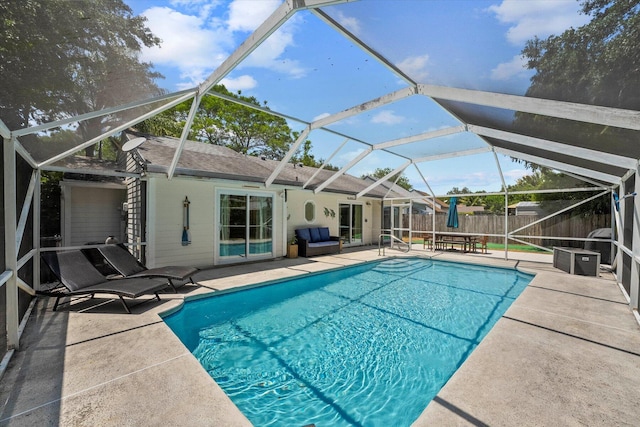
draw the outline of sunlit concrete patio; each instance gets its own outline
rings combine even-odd
[[[35,304],[22,338],[20,350],[15,353],[2,380],[0,392],[3,403],[0,424],[20,426],[49,425],[142,425],[241,426],[250,424],[161,320],[158,314],[179,306],[184,298],[380,259],[377,247],[367,247],[331,256],[290,259],[203,270],[196,277],[201,286],[183,286],[177,294],[162,294],[162,302],[154,301],[135,306],[132,315],[124,314],[119,301],[104,299],[76,303],[57,312],[51,310],[53,302],[43,297]],[[511,253],[512,260],[504,261],[504,253],[478,254],[438,253],[416,250],[408,255],[432,256],[441,259],[519,268],[538,275],[426,409],[414,425],[637,425],[637,401],[640,397],[640,328],[612,275],[603,272],[600,278],[572,276],[552,268],[550,255]],[[406,256],[396,250],[386,250],[387,256]]]

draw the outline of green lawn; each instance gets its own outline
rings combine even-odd
[[[546,253],[551,254],[551,252],[545,251],[528,245],[518,244],[508,244],[508,251],[521,252],[527,252]],[[488,243],[488,250],[495,250],[504,251],[504,244],[492,243]]]

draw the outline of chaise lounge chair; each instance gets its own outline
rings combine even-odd
[[[179,280],[184,281],[188,279],[191,283],[196,284],[191,277],[199,270],[193,267],[177,266],[170,266],[148,269],[137,260],[124,246],[118,245],[106,245],[98,247],[98,250],[108,263],[120,274],[124,277],[130,278],[154,277],[167,279],[168,283],[177,294],[177,288],[172,280]]]
[[[166,281],[161,279],[142,278],[109,280],[96,269],[80,250],[72,250],[61,252],[44,252],[40,256],[67,291],[43,292],[43,294],[57,297],[52,311],[56,311],[61,298],[79,296],[88,296],[92,299],[97,293],[117,295],[128,313],[132,312],[123,297],[134,299],[145,294],[154,294],[156,298],[160,300],[158,293],[167,286]]]

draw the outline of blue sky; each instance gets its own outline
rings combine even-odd
[[[517,94],[524,94],[532,72],[525,69],[520,54],[525,42],[535,36],[543,38],[586,23],[588,18],[578,13],[580,4],[574,0],[459,0],[455,1],[409,0],[384,1],[365,0],[325,8],[327,13],[419,82]],[[332,114],[404,87],[405,83],[372,58],[354,46],[310,12],[304,11],[296,14],[221,82],[229,89],[266,101],[271,109],[308,121]],[[158,84],[170,91],[197,86],[281,4],[280,0],[128,0],[135,13],[148,17],[147,25],[162,41],[161,47],[143,50],[142,60],[151,62],[166,78]],[[415,96],[332,125],[331,129],[372,143],[376,143],[456,125],[456,120],[424,97]],[[501,183],[493,154],[482,154],[423,163],[419,168],[436,194],[443,194],[455,186],[477,190],[498,191]],[[402,148],[407,155],[435,155],[453,145],[459,150],[480,147],[484,144],[470,134],[460,134]],[[384,167],[398,167],[404,160],[376,150],[348,172],[357,176]],[[328,159],[345,139],[325,132],[313,131],[310,136],[316,158]],[[365,148],[360,144],[349,142],[331,160],[332,164],[342,166]],[[523,166],[501,157],[500,162],[508,184],[527,173]],[[417,189],[427,189],[412,165],[405,173]],[[302,129],[302,125],[291,123],[292,129]]]

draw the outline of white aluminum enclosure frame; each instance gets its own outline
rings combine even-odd
[[[456,116],[459,125],[442,130],[409,136],[376,144],[330,130],[326,126],[373,109],[399,101],[415,95],[433,100],[441,99],[578,121],[638,131],[640,127],[640,111],[581,104],[459,88],[420,84],[413,80],[403,70],[358,38],[320,8],[353,0],[285,0],[278,9],[207,78],[195,88],[68,118],[45,124],[18,129],[10,129],[0,121],[0,135],[3,139],[4,220],[5,271],[0,271],[0,287],[6,288],[7,342],[9,349],[17,349],[19,343],[18,288],[32,295],[38,287],[38,263],[34,262],[34,282],[31,286],[18,279],[17,271],[31,259],[38,259],[40,254],[39,224],[40,220],[40,203],[33,203],[34,211],[33,249],[22,259],[18,259],[18,243],[22,241],[31,200],[40,200],[40,171],[45,170],[57,170],[53,163],[72,155],[78,151],[187,100],[192,100],[192,106],[167,176],[168,180],[173,177],[198,106],[204,95],[220,96],[209,92],[211,88],[232,71],[253,51],[299,10],[309,10],[329,26],[382,65],[408,86],[310,123],[269,110],[270,113],[306,124],[306,128],[284,159],[280,166],[264,183],[265,188],[271,185],[308,133],[318,129],[340,135],[348,140],[360,143],[366,147],[362,154],[313,191],[319,193],[330,183],[374,150],[381,150],[393,154],[390,148],[461,132],[471,132],[480,137],[498,138],[515,144],[512,149],[493,147],[487,141],[487,147],[463,152],[454,152],[415,159],[395,155],[409,164],[413,163],[432,195],[435,210],[435,195],[417,164],[436,159],[491,151],[553,168],[593,183],[597,181],[609,184],[608,190],[619,188],[619,193],[623,195],[640,188],[638,160],[623,153],[612,153],[568,145],[563,143],[461,122]],[[32,155],[19,141],[20,137],[84,120],[152,104],[164,101],[162,105],[82,143],[76,147],[40,162],[35,161]],[[638,309],[640,289],[640,197],[635,197],[633,203],[634,208],[632,248],[628,248],[618,241],[615,242],[619,260],[624,256],[632,257],[630,303],[632,309]],[[542,149],[554,153],[560,152],[601,164],[614,164],[628,171],[624,177],[601,172],[596,170],[518,151],[516,145]],[[16,155],[20,155],[34,169],[25,202],[16,200]],[[625,188],[624,178],[635,175],[635,189]],[[508,203],[509,192],[503,192],[505,199],[505,210]],[[497,167],[504,185],[504,178],[496,157]],[[621,261],[616,274],[622,278]],[[505,232],[505,243],[511,237]]]

